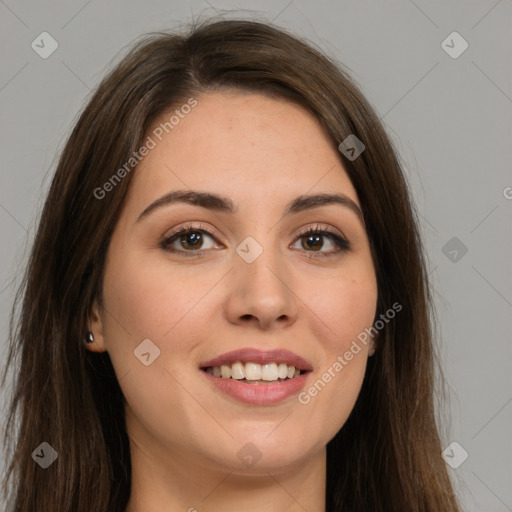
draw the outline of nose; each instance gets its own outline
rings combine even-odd
[[[287,327],[293,324],[297,320],[298,298],[293,290],[293,284],[290,273],[286,270],[284,261],[277,261],[277,257],[269,250],[265,250],[253,263],[248,263],[236,254],[234,268],[231,273],[229,291],[225,311],[228,319],[231,323],[242,326],[253,325],[257,328],[264,330]]]

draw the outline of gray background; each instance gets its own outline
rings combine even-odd
[[[1,243],[0,290],[1,359],[5,361],[8,314],[13,297],[13,278],[18,280],[35,230],[37,217],[61,148],[84,101],[125,46],[144,32],[179,27],[193,16],[215,14],[231,17],[267,18],[315,43],[345,65],[384,121],[400,153],[420,213],[439,319],[439,350],[450,393],[449,410],[452,422],[446,424],[443,447],[456,440],[470,455],[457,469],[449,468],[466,511],[512,512],[512,420],[511,323],[512,301],[510,216],[512,207],[511,145],[512,125],[511,29],[512,5],[510,1],[323,1],[288,0],[255,2],[243,1],[132,1],[34,2],[0,0],[0,49],[1,53],[0,104],[2,124],[0,209]],[[43,60],[30,45],[43,31],[49,32],[60,46],[49,58]],[[467,50],[455,60],[446,53],[440,43],[455,30],[470,44]],[[4,418],[6,404],[5,391],[0,402],[0,418]],[[462,256],[461,244],[468,248]]]

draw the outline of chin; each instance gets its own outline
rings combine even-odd
[[[291,431],[287,430],[277,433],[278,429],[269,435],[270,429],[261,429],[250,436],[243,432],[239,434],[232,432],[233,436],[236,440],[230,441],[231,448],[222,452],[224,453],[211,454],[217,463],[225,467],[231,472],[239,475],[268,476],[269,473],[274,474],[285,473],[294,469],[304,460],[317,454],[326,444],[317,439],[305,439],[302,431],[298,429]]]

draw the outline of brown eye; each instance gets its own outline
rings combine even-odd
[[[311,228],[299,234],[298,238],[301,242],[301,248],[310,253],[310,257],[324,257],[335,256],[342,252],[346,252],[350,250],[350,244],[346,239],[335,233],[327,230],[323,230],[318,228]],[[325,248],[326,246],[328,250],[321,250]]]
[[[302,247],[307,250],[308,249],[312,249],[315,251],[320,250],[323,246],[323,244],[322,235],[316,234],[314,235],[304,235],[301,237],[302,243]]]
[[[183,247],[189,249],[200,249],[203,242],[203,238],[202,233],[198,231],[190,232],[180,235],[179,240]]]
[[[208,249],[217,248],[215,239],[213,235],[205,229],[202,229],[186,226],[166,237],[159,244],[161,248],[169,252],[180,253],[186,255],[195,255],[192,253],[200,253],[200,251]]]

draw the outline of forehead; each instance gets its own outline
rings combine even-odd
[[[338,153],[326,136],[316,118],[302,107],[286,100],[271,98],[262,94],[231,91],[229,92],[202,94],[194,98],[197,103],[191,109],[178,105],[164,112],[154,121],[147,134],[154,141],[154,146],[139,164],[133,177],[128,200],[133,206],[140,209],[163,194],[176,189],[194,189],[217,193],[230,197],[237,206],[257,206],[267,210],[270,203],[287,203],[291,197],[318,192],[341,192],[358,204],[357,195],[343,167]]]

